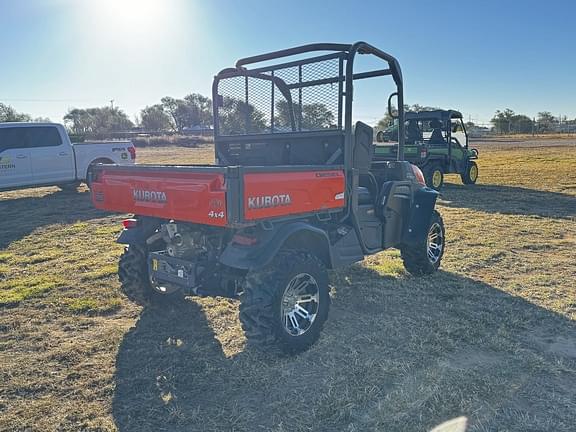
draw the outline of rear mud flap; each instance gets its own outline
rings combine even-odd
[[[428,229],[437,198],[439,193],[429,188],[423,188],[415,192],[414,199],[410,215],[409,223],[404,226],[402,241],[403,244],[415,244],[425,239],[428,233]]]

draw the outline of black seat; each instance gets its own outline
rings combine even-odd
[[[411,120],[408,125],[408,126],[406,130],[406,143],[409,144],[414,144],[419,141],[423,141],[423,135],[418,125],[418,122],[414,120]]]
[[[353,151],[353,167],[357,169],[360,174],[365,174],[370,172],[372,162],[374,154],[373,135],[373,128],[359,121],[355,124],[354,133],[354,137],[355,141]]]
[[[369,185],[373,190],[372,192],[368,187],[358,186],[357,190],[358,194],[358,205],[373,204],[378,191],[377,185],[370,171],[374,153],[373,136],[373,129],[369,126],[359,121],[355,125],[354,134],[355,132],[355,143],[353,153],[353,165],[359,172],[361,184]]]
[[[446,144],[441,128],[442,128],[442,124],[439,120],[434,120],[430,122],[430,126],[433,130],[429,140],[430,144],[435,145],[439,145]]]
[[[359,186],[357,189],[358,195],[358,205],[374,204],[373,203],[373,199],[372,194],[371,194],[369,189],[366,187]]]

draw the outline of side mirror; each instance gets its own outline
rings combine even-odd
[[[398,113],[396,112],[395,114],[392,108],[392,98],[398,96],[398,93],[396,92],[390,95],[388,99],[388,113],[390,117],[395,119],[398,118]]]

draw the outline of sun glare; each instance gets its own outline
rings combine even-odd
[[[143,33],[153,31],[157,32],[171,25],[177,14],[179,0],[100,0],[91,2],[90,13],[91,17],[98,26],[111,29],[128,31],[134,33]]]

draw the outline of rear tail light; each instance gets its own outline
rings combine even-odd
[[[246,246],[251,246],[257,243],[258,239],[255,237],[253,237],[245,235],[235,234],[232,239],[233,243],[234,243]]]
[[[128,151],[130,154],[131,159],[134,160],[136,159],[136,148],[132,146],[133,147],[128,147]]]
[[[129,229],[136,228],[138,224],[138,220],[136,219],[132,218],[130,219],[126,219],[122,221],[122,223],[125,229]]]
[[[411,165],[413,173],[416,178],[417,182],[424,186],[426,185],[425,179],[423,174],[419,167],[418,167],[415,165]]]

